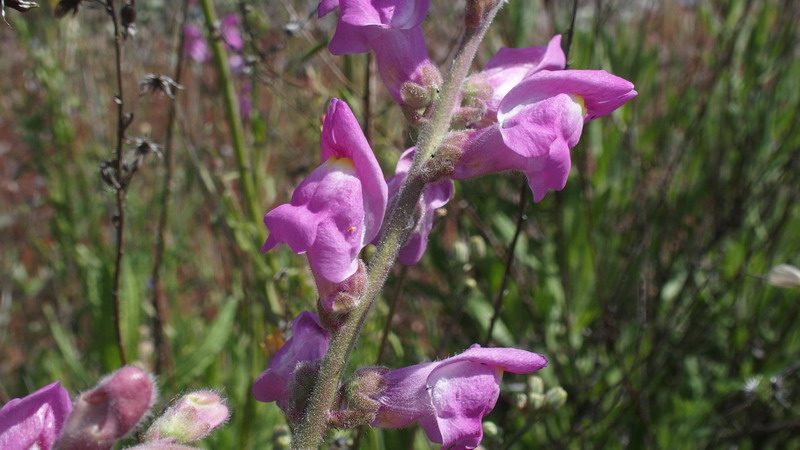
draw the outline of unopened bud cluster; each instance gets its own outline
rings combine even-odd
[[[22,399],[14,399],[0,408],[0,449],[33,448],[44,450],[108,450],[146,420],[157,398],[157,392],[154,377],[143,369],[133,366],[125,366],[103,378],[95,387],[81,394],[71,403],[67,392],[57,381]],[[155,420],[137,450],[178,450],[190,448],[183,445],[199,441],[226,422],[229,415],[224,399],[212,391],[197,391],[184,396]]]

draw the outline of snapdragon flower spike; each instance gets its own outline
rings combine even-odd
[[[494,407],[499,395],[499,385],[504,370],[514,373],[530,373],[547,366],[547,361],[542,355],[511,348],[481,348],[477,343],[461,354],[441,361],[421,364],[390,371],[384,375],[388,387],[377,398],[381,405],[373,426],[384,428],[397,428],[407,426],[415,422],[420,424],[432,442],[439,443],[448,449],[472,449],[480,444],[483,433],[481,421]]]
[[[630,82],[601,70],[565,70],[561,71],[541,71],[526,78],[508,92],[501,102],[497,113],[498,123],[474,132],[465,144],[462,159],[456,164],[453,179],[466,179],[490,173],[508,170],[519,170],[525,173],[536,202],[541,201],[548,189],[563,190],[571,167],[569,150],[579,142],[584,123],[610,113],[638,94]]]
[[[316,314],[304,310],[295,318],[292,324],[292,336],[276,354],[270,362],[268,367],[256,380],[252,389],[254,397],[258,400],[264,402],[275,402],[285,412],[290,408],[292,385],[295,381],[295,372],[299,364],[307,362],[314,362],[322,359],[327,351],[331,337],[329,332],[322,327]]]
[[[47,450],[51,449],[62,429],[64,423],[72,408],[72,404],[68,393],[57,381],[46,386],[23,398],[12,399],[0,409],[0,448],[8,450],[27,449],[34,448],[42,450]]]
[[[321,141],[322,166],[318,167],[295,191],[289,204],[284,204],[269,212],[264,218],[264,223],[271,232],[261,252],[269,251],[280,242],[286,242],[294,253],[306,254],[318,285],[343,282],[355,273],[358,267],[357,255],[379,233],[386,209],[388,196],[387,187],[376,159],[353,113],[344,101],[333,98],[330,103],[323,125]]]
[[[471,77],[468,83],[477,81],[489,83],[493,91],[486,100],[487,112],[484,120],[491,122],[496,120],[497,111],[502,100],[509,92],[525,78],[543,70],[561,70],[565,68],[566,59],[561,47],[561,35],[555,35],[546,46],[523,48],[502,48],[491,58],[482,71]]]
[[[416,223],[413,231],[399,253],[398,258],[402,264],[411,266],[419,262],[427,248],[428,238],[433,226],[433,222],[436,210],[446,205],[455,193],[452,180],[446,179],[427,184],[416,207]],[[416,146],[406,150],[401,156],[397,163],[395,176],[388,180],[390,201],[396,197],[406,178],[411,167]]]
[[[65,450],[80,449],[93,450],[110,449],[116,440],[121,438],[137,426],[150,410],[157,395],[154,380],[150,374],[139,368],[132,366],[126,366],[101,379],[96,387],[80,395],[77,399],[57,443],[58,448]]]
[[[429,8],[430,0],[340,0],[338,4],[340,11],[335,33],[329,44],[329,50],[336,55],[352,54],[375,51],[377,64],[380,74],[392,97],[399,103],[403,103],[401,90],[404,83],[409,82],[436,90],[439,78],[430,74],[439,72],[429,58],[421,25]],[[321,1],[319,8],[319,14],[327,13],[335,9],[333,1]]]

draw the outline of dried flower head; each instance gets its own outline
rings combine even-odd
[[[137,15],[135,5],[135,0],[129,0],[121,10],[120,15],[123,32],[126,38],[135,36],[137,31],[135,23]]]
[[[57,18],[61,18],[71,12],[75,15],[77,13],[82,0],[60,0],[55,9],[55,15]]]
[[[33,8],[37,8],[39,5],[35,2],[23,0],[0,0],[0,15],[5,23],[10,26],[6,20],[5,7],[7,6],[11,8],[15,9],[21,12],[26,12]]]
[[[168,76],[158,74],[148,73],[139,84],[140,90],[139,95],[143,96],[150,92],[163,94],[171,99],[175,99],[175,89],[183,89],[182,85],[178,84],[175,80]]]

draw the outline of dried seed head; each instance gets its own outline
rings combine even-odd
[[[57,18],[61,18],[71,12],[75,15],[77,13],[82,0],[60,0],[55,9],[55,15]]]
[[[158,74],[148,73],[139,84],[140,90],[139,94],[142,96],[150,92],[163,94],[171,99],[175,99],[175,89],[183,89],[183,87],[170,77]]]

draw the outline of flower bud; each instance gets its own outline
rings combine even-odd
[[[212,391],[197,391],[185,395],[168,409],[153,423],[145,436],[145,441],[169,440],[182,444],[189,444],[205,438],[214,430],[222,425],[228,420],[229,412],[224,399]]]
[[[466,81],[463,90],[462,104],[466,106],[473,106],[480,102],[485,104],[492,99],[494,92],[494,88],[486,75],[482,73],[471,75]]]
[[[151,442],[145,443],[132,447],[126,448],[126,450],[200,450],[196,447],[188,446],[169,442],[167,441],[157,441],[155,442]]]
[[[453,245],[452,249],[454,254],[454,258],[456,262],[463,263],[468,263],[470,256],[470,252],[469,247],[463,240],[457,240]]]
[[[340,283],[331,283],[326,280],[318,281],[319,296],[318,301],[318,309],[321,322],[326,329],[337,329],[342,325],[347,314],[355,308],[366,291],[367,276],[365,264],[359,258],[358,263],[358,268],[355,273]]]
[[[520,410],[524,410],[527,406],[528,402],[528,396],[524,393],[518,392],[513,395],[513,403],[516,408]]]
[[[302,419],[310,396],[313,390],[322,360],[315,360],[313,361],[304,361],[298,362],[293,375],[294,377],[289,387],[290,393],[290,397],[285,414],[288,422],[292,424],[299,423]]]
[[[567,392],[560,386],[549,389],[545,395],[544,403],[546,408],[550,410],[555,410],[561,407],[566,403],[567,397]]]
[[[786,264],[782,264],[772,268],[767,276],[767,282],[774,286],[784,288],[800,288],[800,270],[793,266]]]
[[[400,94],[403,104],[414,109],[422,109],[428,106],[432,101],[431,91],[425,87],[412,81],[407,81],[400,87]]]
[[[465,15],[465,23],[468,28],[479,28],[485,20],[487,15],[495,6],[503,0],[467,0]]]
[[[335,427],[344,429],[353,428],[371,423],[375,418],[381,404],[376,399],[385,391],[387,384],[384,375],[389,369],[382,367],[365,367],[356,371],[344,385],[342,396],[343,401],[340,410],[331,413],[330,424]]]
[[[455,128],[463,128],[467,126],[481,121],[486,114],[488,109],[485,102],[480,101],[480,103],[475,106],[463,106],[457,109],[454,113],[452,121],[452,126]]]
[[[486,257],[487,253],[487,245],[485,240],[479,235],[474,235],[469,238],[470,249],[471,253],[475,255],[476,259],[482,259]]]
[[[482,425],[484,436],[488,438],[498,437],[500,434],[500,430],[498,426],[494,422],[490,421],[485,421]]]
[[[529,394],[544,394],[544,383],[541,377],[535,375],[528,378],[528,390]]]
[[[432,156],[426,163],[423,169],[423,175],[425,182],[430,183],[438,181],[448,177],[453,173],[455,165],[459,162],[463,154],[463,146],[467,139],[470,132],[460,131],[455,131],[448,134]]]
[[[75,402],[72,414],[69,417],[57,445],[61,449],[110,449],[114,442],[136,427],[153,405],[156,395],[156,388],[152,376],[140,368],[130,366],[126,366],[103,378],[96,387],[80,395]]]
[[[538,411],[544,406],[545,398],[545,394],[535,393],[529,393],[528,397],[530,408],[530,410],[534,411]]]
[[[292,443],[292,439],[291,432],[289,427],[285,425],[276,425],[273,430],[272,441],[272,445],[274,450],[290,450]]]

